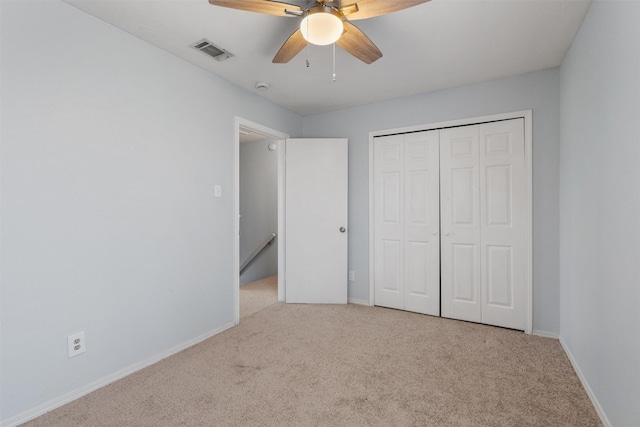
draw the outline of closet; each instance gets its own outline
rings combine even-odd
[[[374,293],[375,305],[523,330],[525,326],[526,270],[529,241],[527,235],[527,209],[529,201],[524,139],[524,119],[520,118],[479,124],[379,137],[374,137],[374,202]]]

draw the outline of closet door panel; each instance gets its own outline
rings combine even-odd
[[[429,264],[423,261],[429,258],[429,251],[428,244],[424,242],[408,241],[406,244],[406,275],[407,295],[415,297],[428,297],[429,291],[427,284],[427,280],[429,275]]]
[[[439,131],[429,131],[405,135],[405,268],[405,297],[404,302],[405,310],[434,315],[440,315],[439,285]]]
[[[482,285],[482,323],[524,330],[525,322],[525,301],[526,219],[527,196],[524,136],[524,119],[515,119],[506,121],[484,124],[480,126],[480,185],[482,190],[481,205],[482,217],[481,232]]]
[[[513,277],[513,248],[509,246],[488,245],[483,247],[486,260],[486,285],[487,287],[484,305],[488,306],[509,307],[513,307],[514,302],[513,297],[514,290]],[[487,316],[484,309],[483,311],[483,318]]]
[[[394,136],[377,137],[374,143],[374,262],[374,296],[376,305],[435,315],[439,315],[440,298],[439,290],[439,130]]]
[[[404,139],[402,135],[377,138],[374,147],[374,213],[375,229],[374,256],[375,262],[374,275],[375,303],[382,306],[399,309],[404,309],[405,276],[404,260],[405,256],[404,233],[405,206],[404,199]]]
[[[477,249],[475,244],[463,244],[453,243],[451,246],[452,251],[451,258],[452,281],[451,297],[454,302],[477,304],[477,288],[476,255]]]
[[[480,221],[479,180],[478,126],[467,126],[442,130],[440,134],[441,210],[441,300],[442,316],[471,321],[480,322],[482,318],[481,307]]]

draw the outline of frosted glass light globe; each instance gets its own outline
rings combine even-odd
[[[340,38],[344,30],[344,26],[340,17],[333,13],[322,11],[323,12],[310,13],[302,20],[300,27],[303,37],[310,43],[317,45],[326,45],[334,43]]]

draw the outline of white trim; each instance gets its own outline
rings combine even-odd
[[[353,304],[366,306],[370,306],[369,301],[361,299],[352,298],[348,298],[348,304]]]
[[[421,125],[374,131],[369,132],[369,283],[369,305],[375,305],[374,270],[374,219],[373,215],[374,209],[374,169],[373,148],[374,138],[379,136],[433,130],[442,128],[464,126],[487,122],[520,118],[524,118],[525,126],[525,154],[527,158],[527,187],[529,192],[527,214],[527,233],[529,241],[527,247],[528,252],[527,257],[525,279],[526,283],[525,324],[525,333],[531,334],[533,329],[533,236],[532,211],[533,207],[532,160],[532,109],[513,112],[453,120]]]
[[[278,158],[278,273],[278,300],[283,302],[285,289],[285,266],[284,262],[285,246],[284,189],[284,158],[285,142],[289,135],[240,117],[236,116],[234,128],[234,156],[233,175],[234,209],[233,213],[234,227],[233,260],[233,292],[234,298],[233,302],[234,320],[236,326],[240,321],[239,294],[239,269],[240,265],[239,256],[239,235],[240,231],[239,214],[239,158],[240,128],[247,129],[271,139],[277,140]]]
[[[533,163],[532,146],[533,142],[532,135],[532,110],[526,110],[520,112],[524,118],[524,125],[525,151],[527,159],[528,200],[527,219],[527,236],[529,241],[527,247],[528,255],[527,257],[525,277],[526,283],[526,295],[528,299],[526,306],[525,333],[531,334],[533,329]]]
[[[559,339],[560,343],[566,354],[571,364],[582,384],[596,411],[602,422],[605,427],[613,427],[612,423],[610,422],[598,400],[596,396],[592,390],[586,378],[582,372],[564,340],[560,337]]]
[[[544,331],[536,330],[534,329],[532,332],[533,335],[546,338],[559,339],[559,335],[556,333]]]
[[[165,359],[235,326],[235,323],[228,323],[222,326],[146,359],[93,382],[21,413],[1,422],[0,426],[5,427],[14,427],[38,417],[105,386]]]
[[[374,293],[375,291],[374,285],[375,275],[375,253],[374,249],[375,245],[374,238],[375,234],[374,229],[374,191],[375,193],[374,184],[374,137],[378,134],[374,132],[370,132],[369,135],[369,210],[369,219],[368,217],[369,228],[368,242],[369,254],[369,305],[374,307],[375,303]]]
[[[286,233],[286,193],[285,189],[286,177],[286,170],[285,166],[286,156],[286,140],[280,140],[277,142],[278,158],[278,234],[279,238],[278,243],[278,302],[285,302],[285,281],[286,273],[285,275]]]
[[[456,127],[477,124],[485,122],[505,120],[524,117],[525,118],[531,118],[532,110],[523,110],[506,113],[459,119],[454,120],[418,125],[406,127],[380,130],[370,132],[370,141],[373,137],[386,135],[407,133],[412,132],[417,132],[450,127]]]

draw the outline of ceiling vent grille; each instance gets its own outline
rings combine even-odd
[[[206,39],[202,39],[198,41],[189,46],[219,61],[223,61],[235,56],[233,54],[215,45]]]

